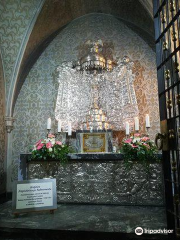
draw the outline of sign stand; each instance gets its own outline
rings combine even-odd
[[[13,194],[12,208],[14,216],[18,217],[20,213],[34,212],[39,211],[48,211],[51,213],[49,214],[54,214],[54,210],[58,209],[57,208],[57,202],[56,183],[56,179],[41,179],[39,180],[35,180],[17,181],[14,183]]]

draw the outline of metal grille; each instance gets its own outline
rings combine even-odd
[[[160,116],[160,122],[167,121],[168,137],[168,144],[169,146],[167,150],[163,152],[164,177],[165,181],[166,204],[167,214],[167,221],[168,229],[174,229],[174,235],[169,235],[170,239],[175,239],[180,238],[180,211],[179,198],[180,190],[179,186],[180,174],[180,162],[179,158],[180,144],[180,64],[180,44],[179,46],[180,38],[180,0],[154,0],[154,16],[155,32],[157,63],[158,87],[159,96]]]

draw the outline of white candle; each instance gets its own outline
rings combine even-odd
[[[72,131],[71,122],[68,122],[68,136],[71,136],[72,135]]]
[[[47,121],[47,129],[50,130],[51,128],[51,118],[48,118]]]
[[[146,114],[146,119],[145,117],[146,123],[146,128],[149,127],[150,127],[150,121],[149,114]]]
[[[129,122],[126,122],[126,126],[125,124],[126,128],[126,135],[129,135]]]
[[[61,120],[58,120],[58,132],[61,132],[62,125]]]
[[[137,117],[134,118],[135,122],[135,131],[139,131],[139,118]]]

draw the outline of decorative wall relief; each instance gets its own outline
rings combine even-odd
[[[113,42],[114,46],[115,59],[121,59],[125,56],[129,57],[131,61],[135,64],[132,70],[134,77],[134,87],[137,100],[138,108],[142,114],[142,120],[144,117],[143,113],[149,113],[151,122],[150,136],[154,138],[155,133],[159,130],[158,111],[157,88],[155,54],[149,46],[136,34],[123,23],[112,16],[103,14],[89,14],[73,21],[65,28],[63,29],[42,54],[28,75],[22,88],[16,103],[14,115],[16,119],[14,125],[12,145],[13,146],[12,159],[14,170],[12,177],[12,180],[17,178],[16,166],[17,166],[20,153],[25,153],[29,151],[29,145],[33,144],[37,139],[43,138],[46,134],[46,121],[49,116],[55,118],[55,111],[56,101],[58,94],[58,86],[57,77],[55,74],[57,67],[63,63],[78,59],[78,46],[80,45],[89,39],[95,40],[100,39]],[[55,126],[54,122],[53,129]]]

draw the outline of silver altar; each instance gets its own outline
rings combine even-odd
[[[164,192],[162,166],[161,163],[153,163],[151,164],[148,172],[143,165],[139,163],[134,163],[131,169],[127,170],[123,161],[119,160],[96,159],[90,160],[82,160],[80,154],[76,155],[74,154],[67,164],[63,165],[58,161],[48,162],[44,161],[44,162],[33,161],[29,162],[27,167],[28,179],[43,178],[52,177],[57,179],[57,199],[59,203],[84,203],[130,205],[139,205],[164,206]]]

